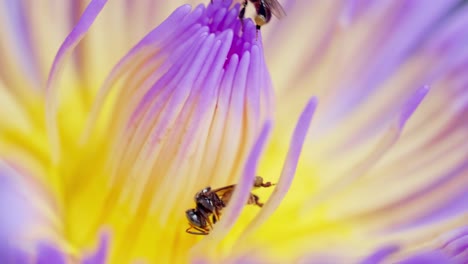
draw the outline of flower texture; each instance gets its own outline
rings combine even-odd
[[[258,32],[252,19],[239,20],[240,3],[223,0],[205,4],[183,5],[187,1],[42,1],[4,0],[0,5],[0,105],[0,263],[8,263],[450,263],[468,262],[468,74],[468,6],[459,1],[361,1],[280,1],[288,15],[280,20],[274,18]],[[191,226],[184,212],[199,208],[193,196],[207,186],[215,188],[236,184],[217,221],[203,231],[209,235],[195,235],[185,232]],[[256,175],[275,185],[253,190]],[[264,206],[246,205],[253,192]],[[248,4],[247,18],[255,11],[254,4]]]

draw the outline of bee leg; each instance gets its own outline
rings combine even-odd
[[[238,16],[241,22],[242,28],[243,30],[244,26],[244,25],[243,21],[245,17],[245,13],[247,4],[248,4],[248,0],[244,0],[243,2]]]
[[[239,14],[239,16],[238,16],[240,20],[243,20],[245,16],[245,12],[247,4],[248,4],[248,0],[244,0],[241,7]]]
[[[217,209],[215,209],[215,211],[213,213],[212,220],[213,224],[217,224],[215,223],[218,222],[221,216],[221,211]]]
[[[259,197],[256,195],[251,193],[249,199],[247,203],[250,204],[256,205],[260,207],[263,207],[264,203],[262,203],[259,201]]]
[[[190,226],[190,227],[186,229],[186,232],[190,234],[199,235],[208,235],[209,233],[205,230],[198,228],[199,227]],[[200,232],[189,231],[191,230],[191,229],[195,229],[196,230]]]
[[[210,220],[208,216],[206,219],[206,221],[210,229],[213,229],[213,225],[211,220]]]
[[[217,209],[213,214],[212,219],[212,223],[215,224],[217,223],[215,222],[218,222],[220,218],[220,215]]]

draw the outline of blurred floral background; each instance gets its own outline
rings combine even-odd
[[[288,15],[263,26],[257,40],[253,23],[246,20],[243,28],[237,17],[239,6],[226,0],[201,1],[3,0],[0,4],[0,263],[351,263],[468,263],[468,74],[468,7],[464,1],[371,1],[279,0]],[[231,201],[210,236],[196,236],[184,232],[189,227],[184,210],[196,207],[192,197],[205,186],[219,187],[238,183]],[[256,174],[278,185],[254,191],[266,205],[261,209],[244,205]],[[246,18],[255,16],[253,4],[249,3]]]

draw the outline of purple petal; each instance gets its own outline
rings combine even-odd
[[[3,241],[4,239],[0,237],[0,263],[26,264],[32,263],[31,262],[31,255],[22,250],[12,245],[7,241]]]
[[[177,30],[171,31],[170,29],[178,28],[175,26],[180,26],[179,22],[184,20],[184,24],[190,24],[184,19],[190,11],[191,7],[188,5],[183,5],[174,11],[163,23],[153,30],[125,55],[114,67],[99,90],[91,111],[90,117],[85,128],[81,141],[85,142],[89,136],[92,128],[97,120],[98,115],[105,100],[109,94],[112,87],[118,80],[121,74],[122,74],[132,65],[139,63],[145,56],[139,54],[145,52],[144,48],[152,45],[156,46],[161,45],[160,43],[168,38],[170,34],[182,33],[181,30]],[[188,20],[191,21],[201,15],[201,10],[197,9],[197,12],[193,12],[190,16]],[[136,57],[139,60],[135,60]],[[143,57],[139,59],[140,56]]]
[[[440,251],[429,251],[427,252],[422,252],[398,262],[400,264],[436,264],[449,263],[453,263],[451,259]]]
[[[415,228],[422,224],[426,224],[437,221],[441,221],[465,213],[464,209],[466,205],[461,206],[456,204],[449,204],[451,199],[459,197],[464,199],[465,195],[458,196],[466,191],[463,184],[457,184],[456,180],[463,180],[462,176],[468,166],[468,163],[459,165],[453,168],[439,177],[434,181],[420,188],[402,196],[392,200],[390,202],[368,211],[358,213],[352,217],[369,217],[373,216],[382,217],[388,221],[383,228],[387,232],[391,232],[400,231],[404,229]],[[454,181],[456,188],[447,192],[442,198],[438,198],[444,187],[454,185]],[[460,207],[463,211],[452,211]],[[433,194],[436,200],[431,200]],[[444,210],[444,206],[449,207]],[[387,219],[393,219],[390,221]]]
[[[455,257],[464,253],[466,254],[468,251],[468,226],[464,226],[456,230],[454,230],[444,235],[446,238],[441,247],[441,249],[449,255]]]
[[[286,195],[293,181],[297,165],[310,124],[311,124],[312,118],[318,103],[317,98],[313,97],[307,104],[299,118],[292,136],[290,146],[279,181],[270,198],[265,204],[262,209],[254,219],[244,231],[244,232],[239,240],[241,242],[243,241],[243,237],[252,232],[267,220],[274,212],[278,207],[283,199]]]
[[[464,253],[468,252],[468,226],[464,226],[446,233],[432,241],[424,241],[430,244],[433,243],[441,244],[441,246],[434,248],[407,254],[405,257],[399,257],[399,261],[395,263],[404,264],[417,264],[422,263],[426,264],[437,263],[465,263],[464,261],[468,260],[464,254]],[[378,250],[368,257],[363,260],[360,264],[366,264],[383,263],[388,260],[387,258],[391,255],[399,251],[402,247],[395,245],[388,245]]]
[[[99,241],[98,246],[94,253],[90,254],[87,257],[86,255],[82,261],[82,264],[105,264],[107,259],[109,249],[109,245],[110,235],[106,232],[102,232]]]
[[[429,224],[451,218],[468,212],[468,194],[464,188],[459,191],[451,192],[450,195],[447,194],[440,204],[435,204],[429,207],[428,210],[413,217],[405,217],[405,219],[401,219],[402,223],[393,222],[392,230],[407,229]],[[420,206],[421,201],[425,201],[429,199],[432,193],[436,193],[440,189],[454,181],[461,178],[463,174],[468,169],[468,164],[462,164],[454,168],[442,175],[436,180],[425,187],[415,191],[406,196],[396,200],[389,204],[378,209],[381,213],[386,211],[388,212],[397,211],[397,209],[406,206]]]
[[[5,0],[5,16],[6,21],[5,25],[7,30],[11,29],[10,35],[12,42],[9,46],[11,48],[10,52],[14,52],[22,69],[22,78],[27,78],[32,87],[39,89],[39,84],[43,82],[42,78],[37,55],[32,37],[31,30],[32,25],[28,19],[24,1],[13,0]],[[7,27],[10,23],[11,28]]]
[[[59,156],[60,150],[59,135],[57,123],[57,113],[58,101],[56,88],[58,90],[57,82],[66,59],[70,56],[74,49],[85,35],[103,8],[107,1],[108,0],[92,0],[87,7],[77,24],[66,38],[60,47],[54,59],[47,82],[46,89],[46,108],[47,130],[52,152],[52,158],[54,162],[57,162]]]
[[[399,119],[399,126],[400,130],[403,128],[409,118],[414,112],[429,91],[429,87],[426,85],[416,91],[410,98],[403,107]]]
[[[65,264],[66,262],[66,255],[54,245],[47,243],[40,243],[37,247],[37,256],[36,263],[39,264]]]
[[[282,81],[278,89],[289,95],[292,87],[303,87],[300,84],[306,81],[325,81],[326,89],[309,91],[324,99],[328,98],[322,104],[320,117],[316,120],[324,134],[336,131],[337,126],[341,124],[364,103],[381,89],[386,81],[398,76],[402,68],[428,37],[436,31],[433,25],[445,16],[447,11],[453,7],[455,1],[440,2],[433,6],[429,6],[422,1],[399,2],[392,1],[376,4],[366,4],[373,1],[347,1],[347,6],[353,8],[355,2],[363,3],[363,13],[352,26],[341,31],[337,25],[336,19],[326,20],[318,24],[313,22],[324,10],[323,5],[319,5],[316,10],[313,4],[306,1],[296,5],[295,13],[289,14],[293,17],[302,17],[303,23],[312,27],[308,32],[298,29],[293,29],[298,20],[290,19],[282,20],[281,25],[287,32],[279,34],[275,29],[271,35],[275,38],[267,53],[267,57],[272,57],[273,72],[285,72],[285,76],[292,75],[292,78],[276,77]],[[363,125],[357,134],[375,127],[375,123],[384,124],[385,120],[392,109],[391,101],[387,100],[382,106],[382,110],[367,114],[372,117],[372,122]],[[338,42],[348,40],[359,45],[347,45],[345,50],[337,42],[322,48],[320,40],[329,32],[333,32],[334,40]],[[275,61],[277,50],[291,50],[301,48],[290,56],[299,57],[282,63],[278,60],[284,60],[279,55]],[[330,12],[327,17],[334,17],[343,11],[346,2],[334,5],[330,4]],[[322,52],[324,58],[309,66],[308,55],[318,50]],[[297,44],[280,41],[283,36],[304,40],[306,44]],[[421,84],[416,82],[430,82],[423,76],[418,76],[415,81],[408,84],[408,89]],[[336,64],[334,60],[327,59],[335,54],[342,59],[342,63]],[[295,78],[298,69],[307,72]],[[336,76],[341,78],[323,78],[324,74]],[[401,92],[400,97],[407,96],[407,89]],[[353,34],[354,30],[363,33],[358,36]],[[308,10],[307,16],[303,15],[303,10]],[[305,70],[301,65],[308,65]],[[296,94],[304,94],[301,90]],[[457,41],[462,46],[463,41]],[[301,39],[298,35],[303,35]]]
[[[38,239],[33,233],[37,233],[43,235],[55,236],[55,212],[51,210],[52,205],[44,193],[45,190],[40,188],[39,183],[34,181],[33,177],[12,163],[8,163],[0,159],[0,260],[6,258],[23,259],[27,257],[27,253],[35,247]],[[53,250],[47,245],[40,245],[38,249],[43,250],[45,255],[55,256]]]
[[[400,247],[396,245],[390,245],[379,249],[375,252],[370,255],[360,262],[362,264],[373,264],[380,263],[384,260],[389,256],[395,253],[400,250]]]
[[[253,187],[252,183],[256,177],[257,165],[265,146],[272,127],[272,121],[267,121],[264,125],[262,130],[255,143],[246,161],[244,171],[233,194],[228,206],[225,210],[223,217],[217,225],[210,237],[211,244],[214,241],[221,241],[229,231],[234,224],[248,200],[251,191]]]
[[[340,21],[343,26],[348,26],[355,20],[369,9],[375,3],[374,1],[364,0],[346,0],[344,4],[343,5],[343,9],[341,14]]]
[[[318,204],[331,197],[335,194],[345,189],[357,179],[363,176],[381,160],[392,148],[398,140],[406,122],[413,113],[428,91],[428,87],[424,86],[416,91],[403,105],[399,110],[397,116],[390,123],[385,131],[381,133],[377,142],[367,155],[347,170],[350,174],[340,177],[332,183],[327,186],[316,195],[310,198],[306,206],[303,211],[308,212],[314,208]],[[331,218],[337,216],[336,212],[332,212]]]

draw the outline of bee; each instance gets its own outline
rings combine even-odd
[[[257,35],[261,27],[266,24],[270,21],[273,15],[279,19],[287,15],[280,3],[276,0],[243,0],[242,2],[240,11],[238,16],[242,23],[245,16],[245,11],[249,1],[254,5],[257,14],[254,19],[256,25]],[[213,0],[210,1],[213,3]]]
[[[256,25],[257,33],[263,25],[267,24],[271,19],[273,15],[279,19],[287,15],[286,14],[283,8],[280,3],[276,0],[247,0],[243,0],[241,8],[239,14],[239,18],[242,22],[245,16],[245,12],[248,2],[249,1],[254,5],[257,14],[254,19]]]
[[[186,210],[186,216],[190,226],[185,232],[196,235],[208,235],[213,228],[213,224],[219,221],[221,215],[222,209],[226,207],[230,200],[236,185],[234,184],[212,190],[211,187],[207,187],[196,193],[194,199],[196,204],[196,208]],[[263,177],[256,176],[253,186],[256,188],[262,187],[266,188],[275,185],[270,182],[263,183]],[[255,205],[261,207],[263,206],[258,196],[251,193],[250,194],[247,204]]]

